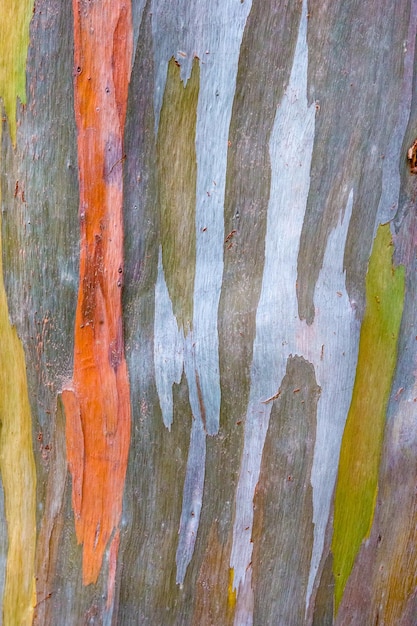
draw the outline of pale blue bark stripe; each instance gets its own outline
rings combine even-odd
[[[316,113],[314,104],[308,107],[306,94],[307,80],[306,3],[304,2],[291,76],[284,98],[278,108],[270,141],[271,173],[271,186],[268,210],[263,281],[256,319],[256,333],[251,371],[251,383],[249,403],[246,419],[243,455],[236,498],[236,514],[234,526],[231,566],[234,570],[234,584],[236,588],[244,585],[247,573],[250,568],[252,550],[251,535],[253,520],[253,496],[259,476],[260,464],[272,403],[263,403],[277,392],[285,372],[287,357],[292,352],[290,344],[294,347],[295,328],[298,324],[296,288],[298,245],[308,195],[310,166],[314,137],[314,118]]]
[[[203,6],[197,1],[187,2],[186,9],[182,0],[174,3],[163,0],[153,2],[153,23],[156,82],[154,97],[156,132],[164,89],[168,61],[174,56],[181,65],[181,77],[185,82],[190,75],[193,58],[197,56],[200,61],[200,85],[197,115],[196,142],[197,175],[196,204],[196,270],[195,275],[192,331],[185,337],[178,330],[168,293],[160,259],[155,295],[155,336],[154,353],[156,382],[164,423],[170,429],[173,417],[172,385],[179,382],[184,368],[188,384],[190,405],[194,417],[183,497],[183,503],[176,560],[177,566],[177,583],[182,584],[189,563],[192,557],[199,522],[200,508],[196,494],[202,497],[205,467],[205,436],[218,433],[221,394],[220,390],[217,322],[223,270],[224,230],[224,199],[227,162],[227,142],[234,95],[241,38],[251,2],[239,3],[232,0],[219,0]],[[179,15],[188,15],[186,22],[194,27],[182,28]]]

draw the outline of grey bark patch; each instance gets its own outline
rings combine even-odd
[[[174,421],[170,432],[163,425],[159,410],[155,405],[142,403],[140,430],[137,434],[135,450],[131,454],[130,480],[132,501],[127,504],[125,511],[128,521],[128,531],[123,548],[120,596],[117,623],[123,625],[138,623],[144,625],[190,623],[190,621],[180,621],[179,614],[191,603],[191,591],[186,582],[182,592],[176,583],[176,566],[175,559],[181,513],[182,498],[189,448],[189,435],[191,428],[192,416],[188,400],[188,388],[184,375],[180,384],[174,386]],[[148,392],[146,400],[152,400]]]
[[[41,626],[55,623],[53,615],[60,600],[55,597],[55,573],[57,561],[61,552],[61,541],[64,524],[64,496],[67,477],[67,465],[65,443],[65,416],[60,396],[58,396],[57,401],[51,459],[51,467],[48,478],[48,485],[46,493],[45,512],[38,537],[36,556],[37,590],[37,602],[34,613],[34,626]]]
[[[313,510],[310,478],[316,432],[316,415],[320,389],[317,385],[313,366],[300,356],[288,358],[286,373],[281,385],[281,394],[273,405],[263,452],[260,475],[254,498],[253,550],[252,563],[253,572],[252,583],[254,590],[254,624],[267,624],[273,615],[275,623],[295,626],[304,622],[306,596],[313,542]]]

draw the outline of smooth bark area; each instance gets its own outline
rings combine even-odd
[[[416,68],[417,0],[301,0],[124,0],[22,1],[0,0],[0,204],[0,596],[2,625],[56,624],[282,626],[415,625],[417,606],[417,472],[416,155],[417,115]]]

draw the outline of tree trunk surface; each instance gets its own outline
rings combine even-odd
[[[417,0],[293,0],[71,0],[0,0],[0,201],[0,569],[1,625],[23,625],[382,626],[417,625],[417,278],[417,115],[416,68]]]

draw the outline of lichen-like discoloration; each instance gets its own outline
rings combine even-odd
[[[195,228],[196,180],[197,170],[195,143],[197,109],[200,75],[198,58],[194,60],[192,73],[185,86],[181,80],[179,66],[172,58],[169,63],[165,90],[158,131],[157,154],[161,224],[162,261],[166,283],[178,325],[186,333],[192,328],[196,247]]]
[[[350,574],[361,543],[370,533],[376,500],[378,475],[387,406],[397,357],[397,342],[404,302],[404,266],[392,267],[393,248],[390,225],[379,226],[370,259],[366,281],[366,308],[361,330],[357,370],[351,403],[343,437],[339,465],[339,471],[335,495],[334,529],[332,548],[334,557],[335,593],[335,609],[339,606],[347,580]]]

